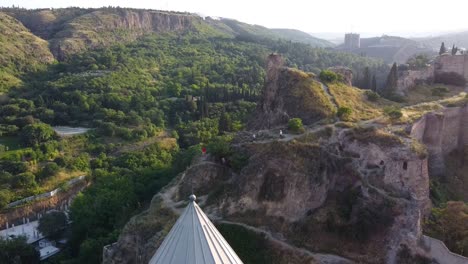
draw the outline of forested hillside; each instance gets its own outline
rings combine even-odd
[[[155,193],[189,164],[193,156],[200,152],[200,144],[207,144],[219,136],[241,130],[254,109],[264,83],[266,56],[274,51],[285,55],[286,65],[317,73],[330,66],[341,65],[350,67],[355,71],[361,71],[367,67],[373,71],[384,66],[382,61],[314,47],[308,44],[296,42],[285,34],[231,20],[206,19],[190,14],[116,8],[94,9],[72,8],[49,10],[4,9],[0,14],[0,41],[15,48],[0,51],[0,77],[0,85],[4,93],[0,95],[0,207],[5,207],[9,202],[61,186],[65,180],[85,173],[92,185],[76,199],[71,212],[73,222],[70,249],[61,258],[74,259],[75,263],[100,263],[102,246],[114,242],[126,221],[143,207]],[[61,139],[50,127],[57,125],[82,126],[92,129],[85,135]]]

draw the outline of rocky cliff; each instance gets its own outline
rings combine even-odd
[[[61,60],[72,54],[89,49],[108,46],[118,43],[123,43],[132,41],[145,34],[170,32],[174,33],[178,33],[190,30],[196,32],[203,19],[195,14],[170,12],[151,10],[146,10],[114,8],[90,9],[70,8],[69,9],[41,10],[5,9],[7,13],[21,21],[34,33],[48,40],[50,44],[50,48],[55,57]]]
[[[121,9],[117,11],[104,9],[95,11],[78,17],[67,22],[63,25],[63,29],[57,32],[50,41],[51,45],[51,49],[58,59],[62,59],[71,54],[88,49],[93,48],[107,46],[120,42],[127,42],[132,41],[145,34],[153,33],[178,32],[195,29],[194,23],[200,22],[201,18],[194,15],[181,14],[154,11],[134,10]]]
[[[188,32],[206,37],[213,37],[234,38],[240,36],[249,38],[282,39],[305,43],[320,47],[331,46],[332,44],[324,40],[315,38],[301,31],[285,29],[281,30],[275,30],[255,25],[251,25],[230,19],[216,19],[183,12],[173,12],[143,9],[111,8],[88,9],[71,7],[62,9],[37,9],[33,10],[13,8],[1,8],[2,11],[22,22],[31,31],[36,35],[49,41],[51,50],[57,59],[62,60],[73,54],[90,49],[104,47],[119,43],[128,43],[146,34],[163,33],[182,34]]]
[[[165,216],[168,208],[177,214],[183,208],[191,187],[199,195],[202,208],[218,223],[234,223],[266,234],[269,242],[281,247],[275,251],[278,256],[306,254],[311,259],[306,262],[301,258],[287,262],[278,257],[272,263],[367,263],[400,263],[400,245],[407,245],[417,254],[425,254],[417,245],[421,234],[419,222],[421,215],[429,204],[429,180],[427,172],[427,160],[413,152],[408,142],[372,126],[363,128],[343,128],[329,126],[310,132],[291,140],[278,141],[246,142],[237,144],[232,148],[249,153],[248,163],[239,173],[235,173],[228,167],[205,158],[198,161],[153,200],[159,205],[152,205],[151,209],[130,222],[117,243],[107,248],[104,263],[132,263],[126,256],[138,256],[133,241],[142,241],[145,261],[155,252],[163,231],[170,227],[170,223],[162,225],[157,229],[147,228],[147,221],[156,221]],[[135,222],[140,222],[136,232],[130,228]],[[341,256],[321,255],[316,252],[326,252]],[[166,207],[162,213],[154,207]],[[336,262],[327,262],[331,259],[340,260]]]
[[[272,54],[268,58],[267,65],[267,69],[265,85],[262,92],[262,96],[255,113],[248,126],[252,129],[272,128],[281,125],[285,125],[290,118],[301,118],[305,124],[310,124],[324,118],[332,117],[336,110],[319,82],[315,79],[313,74],[306,73],[293,69],[284,67],[284,62],[280,55]]]

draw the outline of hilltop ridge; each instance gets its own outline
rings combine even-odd
[[[304,43],[319,47],[332,46],[327,41],[318,39],[297,30],[272,30],[261,26],[251,25],[230,19],[214,19],[209,17],[205,18],[191,13],[123,8],[106,8],[90,9],[76,8],[54,9],[40,9],[34,10],[3,8],[0,12],[4,12],[14,17],[20,21],[35,34],[49,41],[51,50],[57,59],[62,60],[71,54],[95,48],[108,46],[118,42],[123,43],[133,41],[139,37],[151,33],[188,33],[204,35],[208,37],[218,37],[233,38],[237,37],[252,38],[281,39]]]

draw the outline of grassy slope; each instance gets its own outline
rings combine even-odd
[[[368,100],[365,94],[365,91],[354,87],[349,87],[342,83],[333,83],[328,85],[331,93],[334,97],[339,107],[347,107],[353,110],[350,116],[348,121],[355,121],[366,120],[376,118],[383,115],[383,107],[390,105],[390,103],[384,99],[380,98],[377,102],[372,102]]]
[[[0,11],[0,92],[5,91],[12,87],[19,85],[21,82],[19,78],[21,73],[34,70],[42,64],[51,62],[53,61],[53,57],[48,48],[48,43],[34,35],[17,20],[10,16]]]
[[[321,87],[320,83],[313,79],[314,77],[306,73],[296,69],[288,68],[286,74],[283,74],[280,78],[280,83],[283,83],[287,89],[284,95],[284,103],[287,108],[287,112],[294,117],[299,117],[307,124],[323,118],[328,118],[334,116],[336,111],[335,108]]]
[[[450,86],[441,84],[436,84],[432,85],[420,85],[413,88],[409,90],[405,98],[405,104],[412,105],[424,102],[429,102],[451,97],[459,94],[465,91],[465,88],[463,87]],[[446,93],[442,93],[438,95],[433,94],[433,88],[446,88],[448,92]]]

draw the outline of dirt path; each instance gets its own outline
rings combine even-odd
[[[329,99],[332,104],[333,104],[336,109],[338,109],[339,108],[338,103],[337,103],[335,98],[331,93],[329,87],[325,84],[321,82],[322,83],[320,83],[323,90]]]

